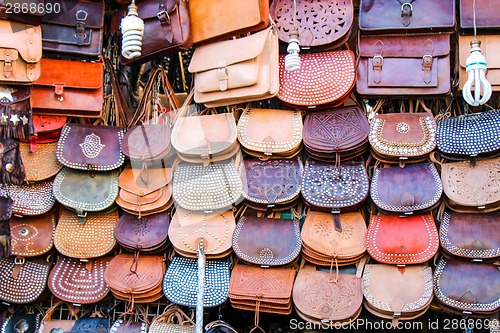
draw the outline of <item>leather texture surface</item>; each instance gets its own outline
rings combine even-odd
[[[23,162],[26,179],[29,182],[46,180],[54,176],[62,169],[63,165],[57,160],[56,155],[57,143],[51,143],[37,144],[36,152],[31,152],[31,143],[21,143],[20,148],[21,158]]]
[[[0,189],[0,196],[9,196],[12,200],[12,214],[19,216],[35,216],[42,215],[49,212],[54,207],[56,200],[53,193],[53,183],[51,179],[47,181],[42,181],[31,184],[15,185],[7,185]]]
[[[499,18],[492,9],[496,3],[494,0],[485,0],[481,1],[467,0],[460,0],[459,6],[460,10],[460,28],[467,29],[474,29],[474,22],[473,3],[475,3],[475,12],[476,16],[475,20],[476,28],[481,29],[485,29],[492,28],[496,29],[500,28],[500,20]]]
[[[0,184],[15,185],[22,185],[25,181],[25,177],[26,177],[20,151],[20,144],[19,140],[10,138],[4,139],[0,137]]]
[[[10,223],[12,246],[12,255],[23,257],[33,257],[45,254],[51,250],[53,246],[53,236],[57,220],[56,209],[51,212],[41,216],[20,218],[15,216],[11,218]]]
[[[125,134],[121,146],[121,148],[124,154],[132,160],[139,162],[153,162],[166,157],[170,153],[171,147],[171,129],[169,124],[159,124],[147,125],[140,125],[129,128]]]

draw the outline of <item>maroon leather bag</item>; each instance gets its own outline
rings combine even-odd
[[[4,196],[0,195],[0,257],[5,257],[10,256],[11,252],[11,235],[9,221],[12,215],[12,200],[8,196]]]

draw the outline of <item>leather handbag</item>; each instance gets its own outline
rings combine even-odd
[[[500,271],[496,265],[485,263],[478,263],[461,260],[441,258],[436,267],[434,275],[434,291],[436,299],[445,311],[455,314],[466,315],[470,318],[485,317],[489,317],[500,309]],[[474,275],[469,273],[474,271]]]
[[[123,138],[123,131],[120,127],[108,126],[100,126],[73,124],[66,124],[62,131],[57,148],[56,155],[59,162],[65,166],[73,169],[86,170],[107,171],[119,168],[125,162],[125,157],[121,149],[121,142]]]
[[[297,30],[298,34],[299,45],[304,49],[312,48],[322,46],[331,49],[337,48],[343,44],[349,39],[354,19],[354,8],[352,0],[338,1],[331,0],[327,1],[308,0],[304,1],[284,0],[276,0],[272,2],[270,9],[270,15],[276,23],[279,39],[283,42],[288,42],[292,31]],[[295,14],[293,9],[296,8]]]
[[[300,195],[301,183],[301,178],[303,171],[303,167],[301,158],[297,157],[292,159],[285,159],[262,161],[258,159],[245,159],[240,166],[240,174],[243,186],[243,195],[247,206],[256,210],[265,211],[269,214],[273,211],[281,211],[290,209],[295,206]]]
[[[221,258],[225,257],[232,252],[232,238],[236,225],[235,218],[232,211],[205,213],[185,210],[179,207],[176,210],[168,229],[169,238],[175,251],[184,257],[197,258],[198,246],[200,242],[203,244],[203,249],[206,259],[212,259]]]
[[[42,256],[51,250],[54,244],[53,237],[57,219],[57,210],[54,209],[53,211],[47,214],[39,216],[21,218],[13,216],[10,221],[12,255],[18,258]]]
[[[205,45],[198,46],[195,50],[188,68],[189,72],[194,75],[194,99],[197,103],[204,104],[208,107],[222,106],[272,98],[278,93],[279,85],[279,77],[278,60],[279,50],[277,34],[273,26],[269,28],[241,38],[210,43]]]
[[[109,208],[113,205],[118,194],[118,171],[113,171],[99,172],[78,170],[65,167],[58,174],[54,179],[53,188],[54,196],[56,200],[67,208],[75,211],[79,218],[85,219],[88,212],[96,212],[103,211]]]
[[[482,160],[476,162],[475,166],[471,166],[469,162],[463,161],[447,163],[441,164],[441,177],[443,185],[444,199],[445,204],[452,210],[459,212],[483,213],[495,211],[500,209],[500,194],[496,185],[498,181],[498,175],[500,171],[500,157]]]
[[[370,264],[365,266],[362,279],[362,289],[365,300],[364,303],[366,309],[371,313],[379,317],[392,320],[393,326],[396,327],[399,320],[409,320],[417,318],[424,314],[431,304],[433,297],[433,278],[431,268],[424,265],[411,265],[404,268],[399,268],[395,265],[377,264]]]
[[[98,316],[94,316],[94,313],[91,317],[81,318],[77,319],[74,324],[71,331],[68,333],[105,333],[109,331],[110,323],[110,319],[108,318],[102,317],[102,315]]]
[[[291,220],[258,217],[242,216],[238,222],[232,238],[232,243],[233,249],[238,258],[244,262],[258,265],[264,267],[288,265],[294,263],[300,254],[302,243],[300,234],[299,221],[295,219]],[[279,235],[281,241],[277,241],[276,236]]]
[[[5,193],[0,193],[0,257],[7,257],[11,255],[11,233],[10,226],[9,222],[12,216],[12,199]]]
[[[368,198],[369,188],[369,182],[367,172],[363,163],[359,162],[347,162],[341,163],[339,167],[332,163],[328,163],[317,161],[312,159],[308,159],[305,164],[301,187],[301,191],[303,199],[306,205],[315,209],[335,213],[357,210],[364,202]]]
[[[295,71],[285,70],[285,56],[280,54],[279,61],[279,91],[276,97],[282,102],[293,107],[309,110],[317,108],[329,108],[342,105],[350,96],[355,85],[356,77],[356,62],[354,52],[350,50],[335,50],[335,51],[311,53],[299,53],[301,65],[299,70]]]
[[[63,166],[57,159],[56,155],[57,143],[51,143],[37,144],[37,148],[35,153],[31,152],[29,143],[20,142],[20,153],[24,168],[26,182],[37,182],[49,179],[53,177],[61,170]]]
[[[61,207],[57,226],[54,235],[54,244],[59,253],[66,256],[83,260],[104,256],[109,253],[115,248],[116,242],[114,236],[114,230],[118,220],[118,210],[110,212],[88,214],[83,223],[77,215],[73,212]]]
[[[496,92],[500,91],[500,60],[496,55],[495,51],[500,45],[500,39],[499,35],[477,35],[476,37],[480,42],[481,53],[487,58],[487,65],[486,78],[491,85],[492,91]],[[468,78],[468,75],[466,69],[466,63],[467,59],[470,54],[470,50],[471,48],[470,43],[475,36],[468,36],[458,35],[458,51],[459,53],[458,58],[459,90],[462,90]],[[478,2],[479,6],[482,2]],[[500,27],[500,22],[497,23]],[[478,21],[479,17],[477,17]]]
[[[456,25],[456,14],[455,1],[451,0],[445,0],[437,2],[432,0],[426,0],[415,2],[412,0],[402,4],[396,1],[388,0],[361,0],[359,11],[359,28],[363,34],[367,34],[376,33],[381,34],[427,33],[431,32],[450,33],[454,32]]]
[[[148,333],[175,333],[179,332],[186,333],[196,333],[195,324],[192,317],[187,316],[178,305],[170,304],[164,310],[159,316],[155,317],[150,326]]]
[[[163,212],[141,217],[124,212],[123,211],[114,230],[114,235],[116,240],[122,247],[128,251],[134,252],[138,251],[141,253],[160,253],[166,251],[168,237],[168,233],[170,222],[170,217],[167,212]]]
[[[436,138],[437,149],[442,157],[453,160],[470,160],[473,165],[475,159],[490,158],[496,155],[500,152],[500,141],[498,135],[500,128],[500,110],[489,110],[483,112],[466,114],[441,120],[437,123]]]
[[[366,116],[360,107],[355,105],[314,112],[307,112],[304,119],[303,136],[303,140],[306,154],[310,157],[317,160],[325,162],[334,162],[339,159],[342,161],[353,159],[363,154],[368,149],[368,137],[370,126]]]
[[[500,240],[497,235],[498,226],[500,223],[499,213],[481,214],[476,214],[458,213],[449,211],[444,213],[440,226],[440,242],[445,255],[453,258],[470,260],[474,262],[494,262],[500,260]]]
[[[42,319],[37,333],[70,332],[78,316],[74,308],[71,304],[64,302],[58,301],[47,310],[44,315]],[[69,313],[68,317],[71,317],[68,319],[60,319],[52,320],[52,315],[53,317],[55,311],[59,309],[59,312],[64,304],[68,309]]]
[[[53,143],[58,141],[62,130],[66,122],[67,118],[63,116],[50,116],[34,115],[32,116],[34,131],[33,135],[28,139],[21,139],[22,142],[30,143],[30,150],[32,153],[36,153],[38,143]]]
[[[1,188],[0,186],[0,196],[9,196],[12,200],[12,214],[16,216],[36,216],[48,213],[54,206],[56,201],[52,190],[53,188],[53,183],[51,179],[50,181],[42,181],[31,184],[19,185],[8,185]]]
[[[0,58],[0,84],[31,84],[39,78],[41,73],[42,43],[41,30],[40,26],[34,26],[17,22],[5,20],[0,20],[0,52],[2,55]]]
[[[370,191],[371,198],[375,204],[382,212],[387,213],[411,215],[412,214],[421,214],[430,211],[438,206],[442,195],[442,183],[436,168],[433,163],[419,163],[407,165],[403,168],[399,166],[394,166],[387,168],[378,168],[374,171]]]
[[[302,257],[309,262],[321,266],[333,266],[333,264],[340,266],[349,265],[360,261],[366,252],[366,239],[367,229],[365,220],[360,212],[352,212],[337,214],[324,213],[310,210],[307,214],[301,232],[301,236],[303,245],[302,250]]]
[[[104,24],[104,3],[79,0],[62,0],[60,4],[62,11],[58,13],[54,11],[45,13],[41,25],[43,33],[42,36],[42,46],[44,54],[60,57],[69,57],[73,59],[96,59],[100,57],[102,48]]]
[[[138,12],[138,17],[142,19],[144,23],[144,30],[143,37],[154,36],[156,38],[142,38],[141,56],[131,59],[127,59],[122,56],[120,58],[120,63],[124,65],[135,65],[140,64],[169,55],[174,54],[179,51],[186,50],[192,46],[191,29],[191,22],[189,14],[189,2],[184,0],[147,0],[137,2]],[[128,6],[124,6],[114,14],[112,26],[117,30],[120,23],[121,19],[127,15]],[[122,44],[122,48],[127,47]]]
[[[23,163],[21,158],[20,147],[19,148],[20,143],[18,139],[14,139],[10,138],[6,139],[0,138],[0,184],[15,185],[22,185],[25,181],[25,175]]]
[[[20,3],[15,0],[8,0],[3,2],[0,6],[0,19],[5,20],[15,21],[32,25],[39,25],[45,12],[45,0],[29,0],[25,2]],[[23,12],[23,7],[30,9]],[[51,11],[54,7],[50,7]]]
[[[424,263],[433,258],[439,248],[439,236],[435,221],[431,214],[399,217],[391,215],[376,215],[372,216],[368,227],[367,238],[367,250],[371,257],[378,262],[395,265],[399,267],[416,264]]]
[[[109,294],[109,289],[103,278],[106,269],[111,259],[110,257],[102,257],[85,261],[70,258],[60,255],[49,275],[47,283],[52,294],[59,299],[72,304],[90,304],[98,302],[104,299]]]
[[[472,31],[474,24],[479,31],[487,29],[489,30],[498,29],[500,26],[500,22],[497,15],[492,10],[494,4],[494,0],[479,1],[469,0],[460,0],[459,7],[460,29],[468,31]],[[474,10],[475,12],[475,19],[474,16]]]
[[[363,96],[393,96],[405,98],[412,96],[432,96],[448,94],[451,88],[450,65],[450,36],[446,34],[426,34],[428,35],[380,36],[359,36],[358,43],[359,63],[357,71],[356,91]]]
[[[199,274],[198,259],[192,258],[188,258],[177,255],[173,257],[165,274],[163,281],[163,292],[168,300],[173,303],[184,306],[193,307],[197,307],[198,291],[198,282]],[[203,307],[206,308],[219,306],[227,300],[229,287],[230,275],[230,264],[227,257],[222,259],[207,259],[205,265],[205,275],[203,295]]]
[[[236,3],[230,0],[218,1],[191,0],[189,3],[189,10],[191,21],[191,30],[193,43],[201,43],[210,41],[224,39],[227,37],[236,36],[258,31],[266,28],[269,24],[269,0],[247,0]]]
[[[171,141],[174,148],[176,149],[178,157],[185,161],[193,163],[205,163],[218,161],[233,157],[239,150],[239,145],[237,141],[237,135],[236,122],[233,113],[222,113],[218,114],[206,114],[181,117],[177,118],[173,127]]]
[[[292,295],[295,310],[300,317],[308,322],[323,325],[329,325],[337,328],[341,325],[345,325],[356,320],[360,314],[362,309],[363,296],[361,285],[361,278],[362,268],[357,270],[355,266],[350,266],[340,269],[336,274],[326,267],[315,266],[303,261],[294,283]]]
[[[290,158],[295,156],[300,153],[303,127],[301,113],[298,111],[271,109],[249,108],[245,108],[242,113],[238,121],[237,128],[237,136],[241,146],[242,150],[250,155],[264,159],[271,159]]]
[[[104,101],[103,94],[104,66],[102,62],[88,62],[72,60],[43,58],[40,62],[41,72],[42,74],[33,86],[32,97],[31,101],[34,114],[98,118],[101,116]],[[85,73],[84,77],[80,73]]]
[[[16,333],[20,332],[29,333],[37,333],[40,323],[41,318],[41,314],[28,313],[20,315],[13,315],[7,318],[7,319],[3,324],[1,328],[1,333]]]
[[[137,303],[151,303],[156,301],[163,296],[162,287],[162,281],[165,274],[165,265],[164,258],[160,255],[144,255],[136,256],[132,254],[119,254],[111,259],[104,273],[104,279],[116,299],[130,301]]]
[[[19,261],[14,258],[0,258],[0,300],[10,304],[24,304],[33,302],[41,296],[46,286],[50,268],[50,263],[41,259],[27,259]]]
[[[0,120],[0,138],[11,138],[28,139],[32,135],[34,130],[33,125],[31,108],[29,99],[31,94],[31,90],[29,86],[0,86],[0,111],[1,115]]]

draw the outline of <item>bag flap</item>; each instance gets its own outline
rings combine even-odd
[[[54,211],[50,214],[34,217],[26,217],[20,218],[16,217],[12,217],[10,221],[10,226],[12,241],[12,255],[16,256],[31,257],[45,254],[50,251],[53,245],[53,235],[56,224],[56,211]]]
[[[144,160],[153,159],[156,157],[161,157],[160,154],[164,153],[170,146],[171,133],[170,124],[153,124],[151,125],[138,125],[128,129],[124,136],[124,138],[121,146],[124,154],[130,158]]]
[[[21,266],[16,278],[12,275],[17,265],[15,263],[15,258],[2,258],[0,260],[0,299],[3,301],[14,304],[23,304],[33,302],[41,295],[45,288],[51,265],[49,262],[43,260],[35,259],[25,260],[25,263]]]
[[[35,132],[39,135],[46,132],[51,132],[59,130],[63,128],[67,120],[66,116],[49,116],[37,115],[33,115],[33,121]]]
[[[122,171],[119,177],[118,183],[119,187],[138,196],[143,196],[158,190],[161,188],[166,186],[172,179],[172,168],[149,168],[144,170],[127,168]]]
[[[376,56],[402,58],[420,58],[426,55],[430,55],[434,57],[444,56],[450,54],[450,36],[445,34],[437,35],[401,36],[361,36],[359,39],[359,55],[362,57],[372,57]]]
[[[17,147],[21,144],[20,143],[18,140],[9,138],[1,138],[0,141],[0,161],[3,156],[8,154],[11,151],[18,148]]]
[[[178,5],[181,0],[146,0],[137,2],[138,10],[139,17],[144,20],[151,19],[158,20],[158,15],[165,11],[165,12],[169,14],[176,10]],[[125,6],[124,14],[126,15],[127,11]]]
[[[29,99],[31,94],[31,90],[30,86],[23,86],[19,85],[15,86],[8,86],[0,85],[0,93],[4,94],[2,98],[0,98],[0,105],[12,105]],[[9,99],[12,98],[12,101]],[[0,55],[1,56],[2,51]],[[29,108],[29,106],[26,107]]]
[[[110,318],[92,317],[85,318],[79,318],[75,323],[70,333],[82,333],[105,332],[109,330],[110,322]]]
[[[53,86],[56,90],[61,89],[61,95],[64,88],[93,89],[97,89],[101,87],[103,83],[104,67],[103,62],[88,62],[69,60],[43,58],[41,61],[41,74],[40,79],[36,80],[35,85],[48,86]],[[81,73],[85,73],[85,75],[81,75]]]
[[[46,12],[42,20],[42,27],[46,26],[49,24],[71,26],[76,27],[77,23],[82,25],[86,28],[99,29],[103,28],[104,16],[104,3],[100,1],[96,2],[77,0],[60,0],[59,3],[61,7],[60,11]]]
[[[486,57],[487,66],[489,71],[500,69],[500,56],[498,56],[497,51],[500,47],[500,35],[478,35],[477,37],[481,42],[480,46],[482,55]],[[470,42],[475,37],[471,36],[465,36],[459,35],[459,59],[460,65],[464,70],[466,66],[466,61],[470,53]]]
[[[29,143],[21,143],[20,146],[21,157],[23,162],[27,181],[39,181],[48,179],[56,175],[60,171],[63,166],[56,158],[56,153],[57,143],[52,143],[38,144],[37,149],[35,153],[31,152]]]
[[[29,63],[38,63],[42,57],[42,34],[40,26],[33,26],[13,21],[4,20],[0,20],[0,36],[2,41],[0,49],[0,53],[3,54],[5,49],[14,49],[18,51],[23,60]]]
[[[248,36],[240,38],[211,43],[199,46],[195,50],[188,68],[190,73],[196,73],[223,68],[227,66],[254,59],[263,52],[265,44],[269,37],[273,32],[273,28],[271,27]]]
[[[146,216],[142,216],[139,218],[138,216],[123,212],[114,230],[115,239],[123,246],[130,248],[134,248],[139,250],[153,248],[165,242],[167,238],[170,221],[170,216],[167,212],[163,212]]]
[[[56,202],[52,189],[53,185],[52,181],[41,181],[33,184],[25,185],[7,185],[4,189],[0,189],[0,196],[8,194],[13,201],[12,208],[13,214],[21,216],[31,216],[42,215],[50,211]]]

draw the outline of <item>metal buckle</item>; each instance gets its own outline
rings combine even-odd
[[[432,63],[433,57],[432,55],[423,55],[422,60],[422,65],[425,67],[432,67]]]
[[[76,16],[75,14],[77,20],[80,21],[86,21],[87,17],[88,17],[88,13],[87,12],[83,10],[79,10],[76,14]]]
[[[14,259],[14,263],[17,265],[24,265],[25,263],[25,258],[23,257],[17,257]]]
[[[164,10],[162,11],[157,13],[156,15],[158,19],[159,19],[162,24],[165,23],[170,24],[170,17],[168,13]]]
[[[375,57],[374,55],[372,62],[373,60],[373,67],[376,68],[382,67],[384,63],[384,60],[382,56],[380,55],[376,55]]]
[[[412,12],[413,8],[412,9],[412,4],[408,2],[404,3],[403,3],[401,7],[401,16],[412,16]]]

